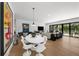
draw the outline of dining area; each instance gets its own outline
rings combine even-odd
[[[22,45],[22,49],[24,49],[25,50],[22,55],[25,56],[32,56],[30,55],[34,52],[31,51],[35,51],[36,52],[35,56],[45,56],[41,53],[46,49],[46,45],[45,47],[47,41],[47,37],[46,36],[39,33],[33,33],[35,32],[28,34],[25,36],[21,35],[21,42],[23,46]]]

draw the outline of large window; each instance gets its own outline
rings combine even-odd
[[[62,31],[62,25],[58,25],[58,29],[61,33]]]
[[[58,25],[54,25],[54,31],[58,31]]]
[[[50,25],[49,27],[49,31],[52,32],[58,31],[62,32],[62,25]]]
[[[71,26],[71,35],[75,37],[79,37],[79,23],[72,23]]]
[[[79,37],[79,23],[67,23],[69,24],[64,24],[60,25],[62,24],[56,25],[51,25],[50,27],[50,31],[59,31],[63,33],[63,35],[75,37]],[[63,25],[63,26],[62,27],[62,25]]]
[[[63,34],[69,36],[69,24],[64,24],[63,27]]]
[[[54,27],[55,26],[51,25],[49,27],[49,32],[53,32],[54,31]]]

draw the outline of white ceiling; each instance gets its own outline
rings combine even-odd
[[[32,8],[35,8],[35,19],[36,17],[35,21],[46,23],[57,21],[62,20],[68,19],[76,17],[79,17],[79,2],[12,2],[13,6],[14,6],[14,10],[16,19],[24,19],[32,21],[31,20],[33,21],[33,12]]]

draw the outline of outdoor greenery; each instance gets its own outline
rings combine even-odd
[[[58,25],[58,28],[61,33],[62,31],[62,25]]]
[[[69,31],[69,24],[63,24],[63,34],[64,34],[72,35],[73,37],[73,33],[75,35],[79,35],[79,23],[71,23],[70,26],[71,31],[70,29]],[[49,29],[49,30],[54,31],[58,30],[58,31],[62,32],[62,25],[60,24],[58,25],[51,25]],[[70,34],[69,33],[70,31]]]
[[[64,34],[67,33],[65,34],[69,34],[69,24],[65,24],[63,26],[63,30]]]
[[[71,25],[71,32],[74,32],[75,34],[79,34],[79,23],[75,23]]]

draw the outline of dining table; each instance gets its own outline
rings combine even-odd
[[[25,40],[30,43],[36,44],[40,44],[40,43],[44,42],[44,37],[40,35],[36,35],[35,37],[32,37],[32,35],[29,35],[25,37]]]
[[[47,36],[43,36],[40,34],[41,35],[37,35],[34,37],[30,34],[26,36],[25,39],[28,43],[33,45],[33,49],[32,47],[31,50],[40,51],[42,51],[46,49],[45,45],[44,45],[46,37]],[[38,52],[36,55],[44,55],[41,53],[39,54]]]

